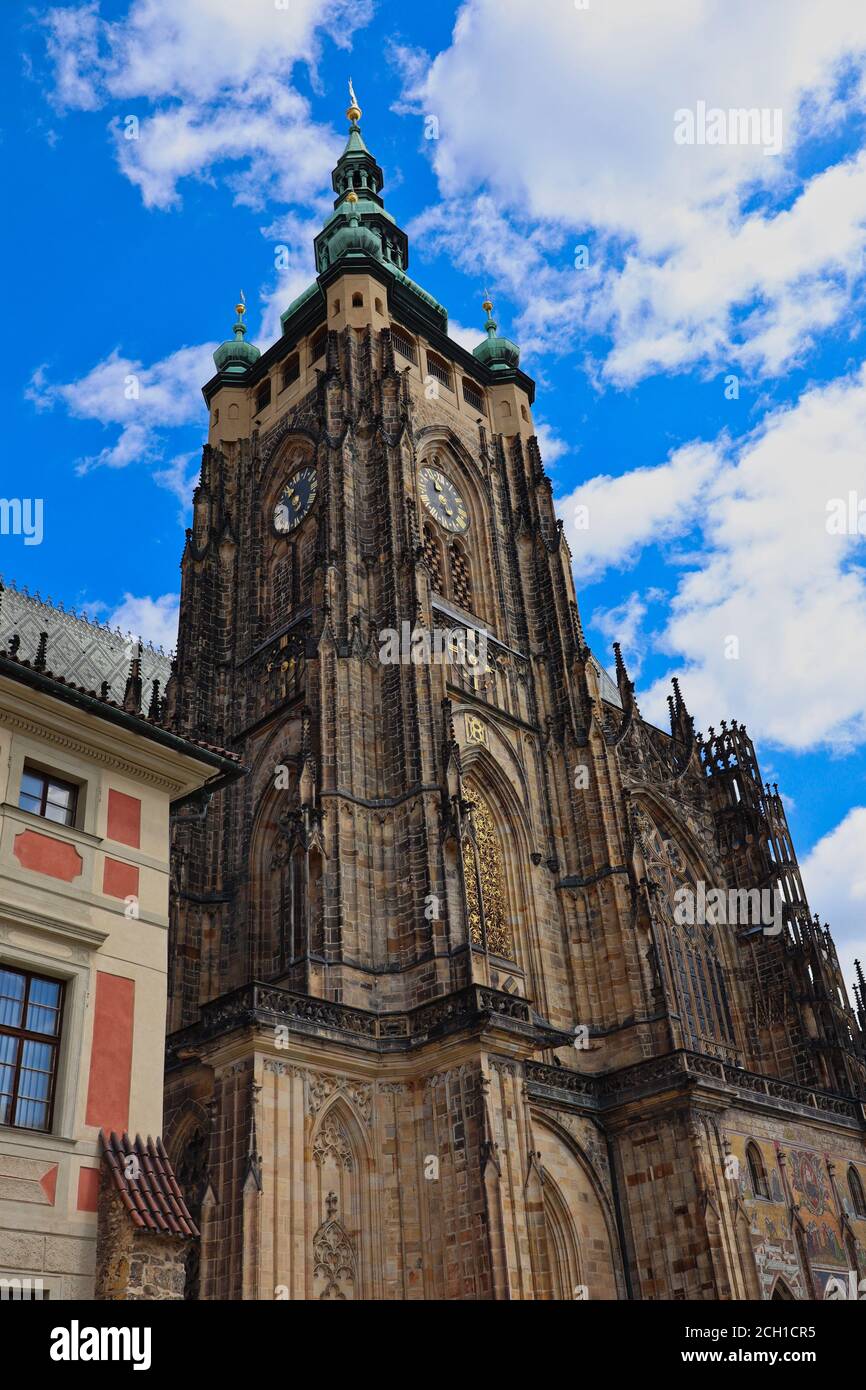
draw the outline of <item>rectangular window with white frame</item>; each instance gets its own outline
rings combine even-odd
[[[79,788],[73,784],[25,764],[22,775],[19,797],[19,808],[64,826],[75,826]]]
[[[64,985],[62,981],[4,965],[0,970],[0,1125],[31,1130],[47,1131],[51,1129],[63,1013]]]

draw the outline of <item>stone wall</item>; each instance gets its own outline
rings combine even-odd
[[[96,1300],[127,1301],[139,1300],[162,1301],[182,1299],[184,1294],[185,1264],[189,1243],[171,1236],[150,1234],[135,1227],[125,1206],[107,1173],[103,1171],[100,1187],[98,1228],[96,1248]]]

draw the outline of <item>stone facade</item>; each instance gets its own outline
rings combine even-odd
[[[845,1196],[866,1178],[864,1020],[850,1009],[829,932],[810,917],[779,794],[763,785],[749,736],[736,723],[697,737],[679,687],[671,693],[669,733],[644,722],[618,650],[615,685],[585,646],[567,548],[531,422],[534,387],[490,318],[484,353],[473,356],[448,338],[445,313],[404,274],[409,250],[381,221],[381,176],[351,115],[350,144],[334,175],[337,215],[317,242],[319,279],[283,318],[283,338],[232,375],[225,362],[205,390],[212,418],[183,561],[180,644],[167,702],[174,727],[236,748],[249,776],[214,799],[207,818],[176,827],[170,956],[166,1141],[203,1239],[186,1293],[195,1298],[558,1299],[820,1297],[818,1267],[862,1266],[866,1219]],[[459,629],[487,643],[484,665],[382,660],[384,635],[403,627]],[[780,1172],[810,1153],[825,1185],[820,1230],[803,1190],[782,1179],[778,1203],[749,1189],[746,1140],[752,1136]],[[779,908],[778,924],[724,917],[725,902],[764,890]],[[679,922],[678,902],[723,893],[701,921]]]

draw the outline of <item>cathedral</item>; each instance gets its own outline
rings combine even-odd
[[[811,914],[778,789],[764,784],[749,733],[734,720],[698,734],[676,680],[665,730],[644,720],[619,647],[612,678],[585,642],[566,541],[532,424],[535,387],[486,301],[486,335],[472,353],[449,337],[447,310],[409,276],[409,240],[385,206],[383,171],[366,145],[353,92],[346,146],[333,172],[334,210],[315,240],[316,280],[283,313],[281,338],[263,352],[247,341],[243,302],[205,387],[209,428],[183,559],[179,642],[160,718],[177,735],[231,750],[246,772],[173,819],[164,1144],[200,1238],[186,1260],[187,1299],[526,1300],[823,1299],[831,1282],[853,1298],[866,1272],[866,983],[859,973],[851,1008],[829,929]]]

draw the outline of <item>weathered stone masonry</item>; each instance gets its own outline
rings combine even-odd
[[[866,1212],[856,1211],[856,1174],[865,1178],[863,1015],[850,1010],[830,934],[810,916],[779,795],[762,784],[752,743],[736,723],[698,736],[676,683],[666,733],[643,721],[619,648],[614,683],[585,645],[566,546],[530,418],[535,388],[488,311],[487,337],[473,355],[448,338],[446,312],[407,276],[408,243],[381,203],[382,172],[364,144],[352,106],[348,147],[334,172],[335,212],[316,242],[318,279],[283,316],[283,337],[262,355],[245,341],[242,314],[205,390],[212,420],[182,566],[181,637],[167,701],[175,726],[227,744],[249,769],[245,779],[175,825],[166,1136],[203,1239],[186,1293],[203,1298],[533,1299],[818,1297],[826,1271],[864,1263]],[[786,903],[780,935],[676,920],[677,892],[700,885],[727,890],[773,888]],[[382,634],[404,623],[484,633],[488,666],[382,663]],[[766,1166],[767,1197],[750,1185],[758,1151]],[[588,1048],[572,1045],[577,1026],[588,1028]]]

